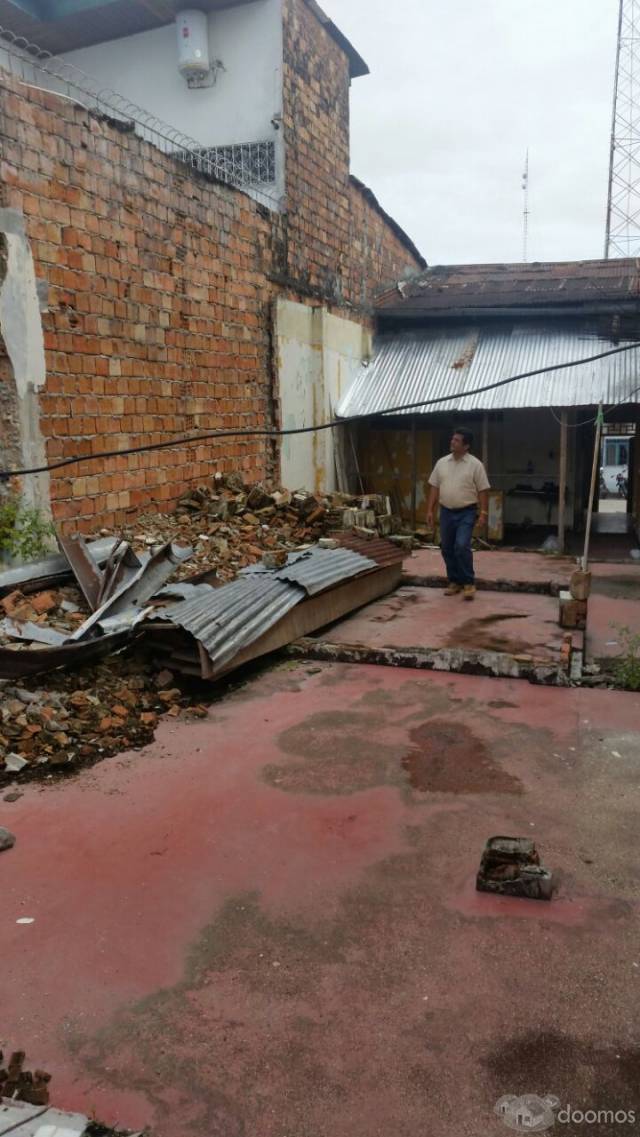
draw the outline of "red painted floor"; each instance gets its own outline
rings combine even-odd
[[[17,834],[16,848],[2,855],[2,1045],[26,1047],[31,1062],[52,1070],[55,1103],[135,1127],[149,1123],[155,1137],[476,1137],[505,1131],[492,1109],[503,1093],[553,1093],[583,1108],[638,1109],[640,1064],[637,1012],[640,973],[638,841],[640,722],[639,699],[619,693],[542,688],[519,682],[359,666],[297,664],[261,676],[213,707],[208,721],[161,727],[156,743],[140,753],[109,760],[65,784],[26,788],[18,803],[2,805],[0,821]],[[559,894],[551,904],[476,895],[473,878],[486,837],[498,833],[532,835],[559,879]],[[589,1126],[589,1133],[628,1133],[630,1128]]]
[[[391,596],[371,604],[327,630],[319,633],[319,638],[342,644],[362,644],[372,648],[386,647],[409,648],[418,646],[432,648],[455,648],[506,653],[510,655],[529,655],[541,661],[559,661],[564,632],[559,625],[559,603],[557,598],[534,594],[479,591],[473,603],[465,601],[462,596],[447,597],[441,589],[416,586],[400,588]]]

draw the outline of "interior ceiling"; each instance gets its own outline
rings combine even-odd
[[[56,54],[131,35],[162,26],[173,21],[177,12],[185,8],[185,0],[0,0],[0,27],[26,39],[42,48]],[[198,0],[198,8],[208,12],[254,2],[254,0]]]

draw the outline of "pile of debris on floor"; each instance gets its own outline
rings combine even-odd
[[[139,554],[152,545],[170,542],[191,547],[193,551],[189,564],[177,569],[176,580],[192,575],[196,571],[215,570],[219,581],[233,580],[241,569],[260,560],[265,551],[283,549],[290,551],[335,531],[353,532],[364,538],[386,537],[406,549],[411,549],[413,542],[408,530],[403,530],[401,518],[393,513],[390,498],[382,495],[356,496],[339,493],[316,495],[305,491],[267,490],[260,484],[245,487],[237,474],[217,474],[209,485],[201,485],[183,496],[174,512],[165,515],[155,513],[143,515],[117,533]],[[101,529],[97,536],[105,538],[111,535],[109,530]]]
[[[43,768],[43,776],[150,741],[159,715],[206,714],[206,710],[179,687],[173,675],[215,679],[328,623],[396,587],[406,550],[379,537],[373,527],[352,524],[353,505],[300,494],[268,493],[259,486],[241,490],[232,478],[216,478],[210,491],[195,490],[172,516],[149,517],[136,523],[131,531],[90,541],[81,536],[59,536],[60,554],[0,574],[0,756],[4,777]],[[121,655],[131,645],[151,647],[152,665]],[[332,538],[321,535],[337,525]]]

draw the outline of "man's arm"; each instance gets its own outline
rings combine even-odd
[[[430,485],[429,490],[429,494],[426,517],[426,525],[429,530],[433,529],[434,525],[434,513],[439,501],[439,486]]]

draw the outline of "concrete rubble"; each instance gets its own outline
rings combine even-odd
[[[253,639],[264,637],[299,602],[364,573],[378,573],[384,582],[365,593],[366,598],[392,586],[399,575],[403,553],[378,536],[400,526],[385,497],[355,498],[340,494],[324,496],[244,485],[238,475],[216,475],[211,484],[189,492],[172,515],[147,515],[116,536],[103,531],[92,540],[79,536],[60,536],[60,555],[0,575],[0,778],[55,775],[121,750],[143,746],[151,740],[160,715],[206,715],[206,708],[173,676],[181,671],[210,678],[233,665],[241,648],[245,662]],[[182,666],[169,649],[166,665],[159,676],[143,650],[152,628],[149,617],[158,616],[165,624],[155,625],[154,656],[158,633],[172,620],[172,607],[184,635],[192,634],[197,666]],[[185,607],[199,607],[206,618],[214,606],[220,612],[200,641],[197,624],[180,614]],[[217,591],[235,580],[242,595],[232,632],[226,630],[228,608],[236,593]],[[324,622],[322,607],[313,609],[310,628]],[[229,644],[215,656],[211,643],[225,637]],[[255,616],[248,619],[245,595],[250,593]],[[263,604],[266,589],[274,593],[271,609]],[[392,550],[378,564],[380,545]],[[298,624],[280,634],[294,639]],[[122,648],[134,646],[134,655],[122,655]],[[333,598],[332,619],[340,614]]]

